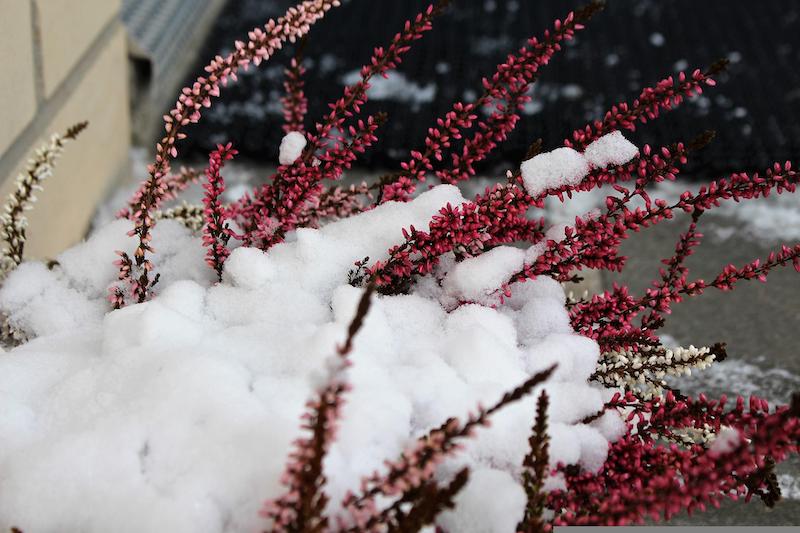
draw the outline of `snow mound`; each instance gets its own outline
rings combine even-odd
[[[316,229],[301,229],[266,253],[240,247],[227,260],[223,282],[215,285],[213,273],[204,263],[201,240],[177,224],[162,221],[155,230],[156,267],[163,275],[154,300],[109,313],[105,297],[107,287],[116,281],[112,250],[131,248],[127,221],[110,223],[84,243],[62,254],[54,267],[29,262],[12,274],[0,292],[0,306],[14,323],[37,338],[0,356],[0,527],[18,526],[31,531],[101,531],[244,532],[267,528],[257,511],[265,500],[283,493],[279,480],[291,443],[299,435],[300,417],[334,347],[343,340],[363,290],[346,283],[355,260],[385,260],[388,248],[402,240],[401,227],[425,227],[441,206],[465,202],[456,187],[440,185],[406,204],[389,202],[369,212]],[[427,278],[405,295],[377,297],[355,342],[349,378],[354,388],[347,398],[341,429],[325,463],[332,512],[347,490],[358,490],[360,477],[383,468],[383,460],[396,457],[413,440],[451,416],[463,416],[480,402],[487,406],[535,372],[556,361],[561,365],[553,379],[529,398],[506,409],[438,473],[443,476],[466,464],[474,473],[455,510],[442,516],[441,524],[457,531],[511,531],[522,515],[526,497],[518,481],[538,393],[545,387],[550,395],[551,463],[570,462],[595,470],[605,458],[609,438],[617,438],[619,422],[605,417],[588,426],[579,421],[601,409],[605,396],[585,380],[599,357],[596,343],[571,331],[560,284],[545,277],[512,287],[514,296],[500,309],[474,303],[447,310],[441,301],[445,290]],[[490,284],[503,283],[525,258],[526,252],[502,248],[460,265],[450,261],[439,279],[465,296],[485,292]]]
[[[531,196],[538,196],[550,189],[570,185],[577,185],[589,173],[590,167],[588,162],[582,154],[571,148],[563,147],[549,152],[540,154],[522,163],[521,170],[525,188]]]
[[[279,149],[279,163],[282,165],[291,165],[302,155],[302,151],[305,149],[307,142],[306,138],[301,132],[290,132],[283,137]]]
[[[719,456],[727,454],[733,451],[741,444],[742,440],[741,435],[737,429],[729,427],[723,427],[714,439],[709,448],[709,453],[713,456]]]
[[[628,162],[638,154],[638,148],[627,140],[620,131],[614,131],[601,137],[588,145],[583,153],[568,147],[563,147],[544,153],[539,154],[528,160],[523,162],[520,169],[524,185],[529,194],[536,197],[551,189],[555,189],[566,186],[574,186],[580,183],[589,173],[592,168],[605,168],[610,165],[619,166]]]
[[[526,257],[525,250],[506,246],[500,246],[478,256],[467,259],[455,265],[450,271],[444,281],[443,286],[448,295],[460,301],[470,301],[481,302],[489,296],[510,279],[512,275],[523,268]]]
[[[620,131],[614,131],[598,139],[587,146],[584,152],[584,156],[591,165],[595,167],[604,168],[608,166],[619,166],[628,162],[638,154],[638,148],[624,137]]]

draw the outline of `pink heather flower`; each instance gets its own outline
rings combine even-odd
[[[230,253],[227,247],[228,241],[233,234],[228,227],[225,209],[220,199],[225,189],[224,180],[220,173],[221,169],[225,162],[236,156],[238,153],[229,142],[227,145],[218,145],[216,150],[209,155],[209,164],[205,172],[207,180],[203,187],[205,191],[203,202],[205,208],[203,212],[205,224],[203,228],[203,244],[207,248],[206,261],[209,266],[216,271],[218,278],[222,280],[223,265]]]
[[[247,69],[251,63],[256,66],[273,55],[286,41],[293,42],[307,33],[312,25],[324,16],[329,9],[340,5],[340,0],[306,0],[291,9],[276,21],[271,19],[263,29],[257,28],[249,33],[247,42],[236,41],[234,51],[225,57],[217,56],[205,68],[207,75],[199,77],[193,85],[183,89],[174,108],[164,117],[166,134],[157,145],[155,160],[148,168],[149,176],[137,194],[139,200],[133,211],[139,243],[135,257],[135,266],[138,271],[137,291],[133,295],[137,302],[144,302],[156,280],[150,276],[146,255],[152,251],[147,243],[153,224],[151,213],[163,200],[169,188],[166,179],[170,169],[170,160],[178,156],[176,142],[184,138],[183,126],[200,121],[201,110],[211,106],[211,97],[219,97],[220,85],[225,86],[229,80],[235,80],[239,69]]]
[[[283,107],[284,122],[283,129],[284,133],[297,132],[304,133],[304,121],[308,108],[308,100],[304,93],[304,84],[303,77],[305,70],[300,61],[297,57],[292,59],[290,65],[285,71],[285,78],[284,85],[285,95],[281,100]]]
[[[425,151],[411,151],[411,159],[401,164],[401,171],[381,187],[381,201],[398,200],[407,200],[416,188],[416,182],[424,182],[428,172],[432,171],[436,162],[443,161],[443,151],[452,147],[453,142],[462,139],[462,132],[472,128],[482,108],[495,107],[489,118],[478,122],[475,134],[465,141],[461,153],[452,153],[452,168],[435,171],[442,183],[454,183],[467,179],[475,174],[474,165],[486,158],[513,130],[520,118],[517,112],[530,100],[528,93],[531,86],[535,81],[538,70],[549,62],[552,57],[561,47],[561,43],[572,39],[576,31],[584,28],[581,23],[591,18],[595,10],[591,6],[577,13],[569,13],[563,22],[555,20],[555,30],[546,32],[543,39],[532,38],[515,54],[509,55],[505,63],[500,64],[491,79],[484,79],[484,94],[471,104],[455,103],[452,110],[438,120],[425,139]]]

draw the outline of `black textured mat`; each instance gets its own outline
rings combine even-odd
[[[718,130],[718,138],[701,156],[702,167],[714,174],[762,168],[774,161],[800,156],[800,3],[796,0],[669,0],[611,0],[607,9],[545,68],[522,121],[498,155],[482,167],[494,172],[519,160],[532,139],[543,137],[546,148],[555,146],[574,129],[597,117],[614,102],[634,99],[640,88],[680,69],[701,68],[724,56],[732,63],[718,87],[631,135],[637,143],[667,144],[675,140],[686,140],[707,129]],[[554,20],[582,2],[546,0],[456,0],[448,12],[409,54],[400,69],[407,83],[385,99],[371,102],[364,111],[386,110],[391,121],[380,131],[381,142],[361,159],[362,166],[392,166],[419,145],[434,118],[446,112],[454,100],[473,98],[480,90],[480,77],[493,73],[495,65],[531,35],[540,35]],[[308,71],[306,91],[310,98],[309,120],[317,120],[340,94],[343,78],[368,60],[373,47],[386,44],[406,20],[428,3],[420,0],[385,1],[351,0],[332,12],[312,30],[306,50]],[[275,159],[281,134],[280,105],[282,70],[294,51],[291,47],[226,91],[200,124],[190,129],[189,151],[198,156],[219,141],[232,141],[245,156],[268,161]],[[284,0],[231,0],[199,53],[195,76],[210,56],[227,49],[251,28],[280,13],[291,3]]]

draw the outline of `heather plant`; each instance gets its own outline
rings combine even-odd
[[[38,148],[33,156],[27,163],[25,170],[16,177],[16,189],[7,197],[0,220],[0,236],[6,244],[0,252],[0,282],[22,262],[27,235],[28,220],[24,213],[32,208],[37,199],[35,195],[37,191],[43,190],[42,182],[53,175],[54,165],[63,152],[65,144],[77,138],[88,125],[86,121],[71,126],[64,134],[53,134],[47,143]],[[3,314],[0,329],[3,342],[14,345],[27,340],[24,333],[11,326]]]
[[[184,129],[239,70],[268,59],[287,41],[298,40],[338,1],[306,1],[215,60],[165,117],[166,131],[147,179],[118,219],[60,257],[53,270],[32,262],[20,264],[0,290],[0,303],[14,326],[39,339],[7,355],[0,391],[16,390],[10,416],[0,419],[11,438],[0,450],[0,526],[103,530],[123,522],[141,530],[394,531],[549,531],[553,525],[624,525],[717,506],[725,498],[759,499],[771,507],[781,498],[774,466],[798,451],[800,399],[771,408],[764,399],[688,398],[672,387],[673,380],[726,359],[725,345],[668,347],[658,334],[674,304],[712,289],[727,291],[748,280],[764,281],[777,266],[800,268],[800,245],[784,245],[764,259],[722,269],[711,281],[691,278],[685,262],[701,244],[701,216],[728,201],[748,201],[797,190],[798,174],[787,161],[757,174],[736,173],[669,201],[651,196],[654,184],[675,180],[687,162],[714,138],[711,132],[663,147],[635,146],[624,135],[713,86],[725,63],[666,78],[573,133],[551,151],[534,139],[524,162],[470,200],[455,185],[476,176],[477,165],[513,131],[541,68],[604,7],[599,0],[570,14],[511,55],[483,83],[484,93],[471,103],[455,102],[397,171],[357,185],[342,186],[340,178],[375,141],[388,116],[362,114],[372,80],[396,69],[411,46],[429,32],[450,2],[437,1],[404,25],[387,46],[377,48],[354,82],[313,127],[308,120],[301,54],[286,69],[283,131],[276,173],[237,200],[225,202],[224,164],[237,154],[230,144],[217,146],[205,171],[203,205],[164,207],[201,174],[191,169],[169,174]],[[619,248],[631,235],[684,213],[690,221],[651,287],[639,295],[622,285],[582,298],[567,297],[562,284],[580,280],[581,270],[625,271],[626,261]],[[546,198],[567,202],[574,193],[609,187],[603,208],[576,218],[573,224],[551,226],[541,214]],[[55,368],[40,377],[32,369]],[[86,266],[107,265],[96,274]]]
[[[28,224],[25,211],[32,209],[36,199],[36,191],[43,190],[42,182],[52,176],[54,165],[63,152],[65,144],[77,138],[88,125],[87,121],[72,126],[63,134],[53,134],[48,142],[36,150],[35,154],[28,162],[24,171],[20,173],[16,179],[16,190],[11,193],[5,203],[0,221],[2,228],[0,235],[6,244],[0,253],[0,280],[4,279],[12,270],[22,262],[27,235],[26,229]]]
[[[208,75],[198,78],[191,88],[185,88],[174,108],[164,117],[166,134],[157,146],[156,160],[148,169],[150,177],[137,193],[132,202],[135,208],[130,215],[137,223],[132,235],[137,235],[139,242],[133,260],[123,256],[123,268],[127,269],[124,278],[129,281],[131,294],[140,303],[145,301],[150,290],[157,280],[150,277],[151,263],[146,257],[152,250],[150,244],[150,230],[153,223],[151,211],[155,209],[166,199],[173,180],[168,179],[170,160],[178,155],[176,142],[186,136],[180,131],[189,124],[198,122],[203,108],[211,107],[211,98],[219,95],[221,86],[236,78],[238,71],[268,60],[286,41],[293,42],[307,33],[312,25],[330,9],[339,5],[339,0],[307,0],[290,9],[285,16],[276,21],[270,20],[263,29],[257,28],[250,32],[248,42],[237,41],[236,50],[225,57],[217,56],[205,69]],[[119,298],[120,292],[115,291],[115,298]]]

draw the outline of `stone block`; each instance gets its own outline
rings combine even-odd
[[[41,40],[41,51],[45,97],[49,97],[66,78],[97,37],[114,17],[118,15],[121,5],[121,0],[64,0],[34,0],[38,16],[38,21]]]
[[[34,117],[36,110],[35,80],[33,54],[33,41],[30,4],[24,0],[0,0],[0,57],[2,61],[3,74],[0,78],[0,154],[2,154]]]
[[[44,135],[31,146],[31,150],[46,140],[51,132],[63,132],[72,124],[85,120],[90,122],[89,128],[75,141],[68,145],[62,158],[58,161],[54,175],[44,184],[44,191],[37,193],[38,201],[33,210],[28,212],[30,223],[25,258],[48,258],[79,241],[85,236],[97,203],[105,197],[114,178],[118,176],[127,163],[130,131],[129,122],[126,53],[126,40],[123,28],[119,26],[117,32],[85,73],[75,90],[53,118]],[[14,178],[19,170],[24,168],[25,159],[17,164],[17,171],[6,179],[0,192],[4,199],[14,186]]]

